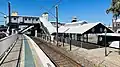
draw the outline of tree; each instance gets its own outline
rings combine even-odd
[[[119,17],[120,13],[120,0],[112,0],[112,3],[109,9],[106,10],[106,12],[107,14],[111,12],[113,13],[113,18],[117,19]]]
[[[115,23],[117,19],[120,15],[120,0],[112,0],[112,3],[110,8],[106,10],[107,15],[110,11],[111,12],[113,13],[113,18],[115,18]],[[119,42],[119,56],[120,54],[120,40]],[[117,25],[116,26],[117,28]],[[116,30],[117,30],[117,29],[116,28]]]
[[[114,20],[115,18],[115,23],[117,19],[120,15],[120,0],[112,0],[112,2],[110,8],[109,7],[106,11],[107,14],[111,12],[112,12],[113,16]],[[117,24],[116,22],[116,27],[115,32],[117,29]],[[114,27],[113,25],[113,29],[114,31]]]

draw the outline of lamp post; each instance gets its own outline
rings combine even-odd
[[[120,40],[119,42],[119,56],[120,54]]]
[[[65,34],[63,34],[63,47],[64,45],[65,40],[64,37],[65,39]]]
[[[70,33],[69,34],[70,45],[70,52],[72,48],[71,45],[72,47],[71,43],[72,37]]]
[[[106,37],[107,29],[106,28],[104,29],[105,35],[105,43],[104,41],[105,49],[105,56],[107,56],[107,48],[106,41]]]

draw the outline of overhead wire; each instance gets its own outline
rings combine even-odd
[[[60,4],[62,0],[60,0],[52,6],[49,10],[49,11],[52,10],[55,6]]]
[[[48,9],[43,6],[42,5],[41,10],[42,8],[47,11],[47,12],[51,14],[52,18],[56,18],[56,17],[51,11],[55,6],[60,4],[62,0],[60,0],[54,4],[50,9]]]

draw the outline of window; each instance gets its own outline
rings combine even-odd
[[[77,35],[77,41],[81,41],[81,36],[79,35]]]
[[[118,25],[119,27],[119,24]]]
[[[32,18],[29,18],[29,22],[31,19]]]
[[[13,19],[16,20],[16,18]]]
[[[74,37],[74,34],[72,34],[72,39],[76,39]]]
[[[104,29],[100,28],[100,32],[103,32],[103,30]]]
[[[100,37],[99,40],[102,41],[102,37]]]
[[[120,31],[117,32],[120,33]]]
[[[116,27],[116,24],[114,24],[114,27]]]
[[[38,21],[38,18],[35,20]]]
[[[95,32],[95,30],[96,29],[92,28],[92,32]]]
[[[34,18],[31,19],[34,20]]]
[[[24,19],[27,20],[27,18]]]

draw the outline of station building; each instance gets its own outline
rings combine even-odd
[[[113,30],[112,30],[107,27],[102,23],[101,22],[93,23],[89,23],[86,21],[78,21],[75,19],[74,18],[71,22],[73,23],[67,23],[63,26],[59,27],[58,31],[59,37],[59,38],[63,38],[61,39],[65,38],[66,42],[69,42],[69,38],[70,39],[78,41],[81,41],[90,43],[94,43],[97,44],[98,43],[100,39],[98,39],[98,35],[96,34],[105,33],[105,29],[106,29],[106,33],[114,33]],[[54,35],[57,33],[55,32],[52,34]]]

